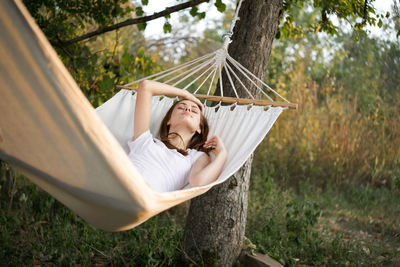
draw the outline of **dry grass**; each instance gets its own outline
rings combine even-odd
[[[372,184],[378,186],[392,186],[396,179],[400,179],[400,122],[399,118],[400,112],[396,107],[392,107],[381,104],[371,107],[369,113],[361,112],[357,105],[357,95],[351,99],[343,94],[343,89],[336,86],[334,78],[326,77],[322,85],[318,84],[305,74],[304,67],[299,67],[296,71],[289,73],[289,84],[285,81],[286,87],[290,88],[286,96],[293,101],[299,103],[299,111],[285,111],[258,150],[255,164],[261,166],[267,161],[272,163],[275,177],[279,180],[298,185],[298,181],[311,180],[323,185],[330,181],[340,185],[344,182]]]

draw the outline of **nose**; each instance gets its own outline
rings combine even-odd
[[[185,109],[185,111],[189,111],[190,113],[191,110],[189,106],[186,106]]]

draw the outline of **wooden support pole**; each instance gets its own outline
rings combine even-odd
[[[227,97],[218,96],[206,95],[194,94],[195,97],[201,100],[208,100],[218,102],[230,103],[245,104],[251,104],[259,106],[268,106],[283,107],[287,107],[291,109],[297,109],[299,104],[295,103],[277,102],[268,100],[250,99],[241,98]],[[136,88],[127,86],[119,85],[116,86],[117,89],[121,89],[136,90]]]

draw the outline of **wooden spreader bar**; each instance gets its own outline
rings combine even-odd
[[[291,109],[297,109],[299,104],[295,103],[277,102],[268,100],[250,99],[241,98],[227,97],[207,95],[194,94],[195,97],[201,100],[208,100],[217,102],[232,103],[243,104],[243,105],[247,104],[251,104],[259,106],[266,106],[287,107]],[[136,90],[136,88],[127,86],[119,85],[117,85],[116,88],[121,89]]]

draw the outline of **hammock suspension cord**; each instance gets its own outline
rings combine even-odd
[[[243,0],[239,0],[236,10],[228,31],[222,35],[223,44],[222,47],[213,52],[179,65],[160,72],[142,78],[123,85],[118,85],[117,88],[135,90],[136,88],[131,86],[136,85],[141,81],[150,79],[168,84],[187,90],[190,88],[197,98],[204,100],[205,105],[207,100],[220,102],[242,104],[249,104],[265,106],[280,106],[284,108],[290,108],[297,109],[297,103],[292,103],[285,98],[233,58],[228,54],[228,49],[236,22],[240,19],[238,15]],[[222,77],[223,72],[225,73],[235,97],[224,97],[224,91]],[[262,94],[264,100],[256,99],[242,80],[247,80],[252,85]],[[220,96],[211,95],[213,86],[214,88],[216,75],[219,78]],[[240,98],[238,92],[237,86],[241,86],[247,94],[249,98]],[[275,100],[263,90],[266,89],[274,95]],[[235,86],[235,80],[239,85]],[[194,84],[198,81],[198,85]]]

